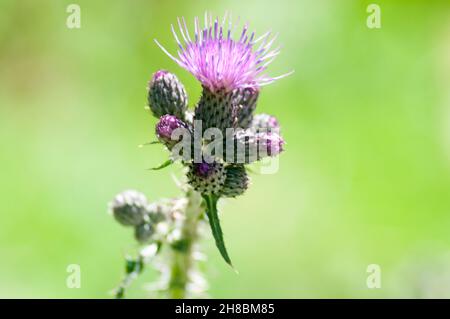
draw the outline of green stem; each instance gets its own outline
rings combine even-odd
[[[168,292],[171,299],[180,299],[189,297],[187,289],[187,286],[190,280],[189,273],[194,263],[193,254],[193,247],[198,239],[198,227],[199,217],[202,213],[201,204],[201,199],[198,193],[190,189],[186,194],[187,201],[184,219],[181,230],[182,234],[180,239],[177,244],[172,246],[171,251],[171,269]]]
[[[169,298],[174,299],[181,299],[186,298],[186,291],[187,285],[189,281],[188,272],[191,265],[191,252],[182,252],[173,251],[172,262],[171,276],[169,284]]]

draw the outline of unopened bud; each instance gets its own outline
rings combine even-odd
[[[194,120],[202,121],[202,129],[204,133],[209,128],[216,128],[222,131],[224,135],[227,128],[233,128],[236,124],[236,109],[232,101],[233,94],[224,90],[212,92],[208,88],[204,87],[200,101],[195,109]]]
[[[165,70],[160,70],[155,73],[149,83],[148,102],[153,115],[158,118],[166,114],[174,115],[183,120],[188,102],[187,95],[184,87],[175,75]]]
[[[179,142],[183,135],[179,135],[177,139],[172,139],[172,135],[174,131],[181,128],[187,130],[188,128],[186,124],[175,116],[173,115],[163,115],[157,124],[155,129],[158,139],[170,149]]]
[[[248,87],[246,88],[241,88],[237,89],[233,92],[234,96],[233,103],[237,109],[236,113],[237,117],[237,127],[244,128],[244,129],[250,127],[252,121],[253,113],[256,107],[257,100],[259,96],[259,88]]]
[[[144,223],[135,227],[135,238],[138,242],[143,243],[147,242],[150,240],[154,233],[154,228],[152,224],[148,223]]]
[[[235,197],[241,195],[245,192],[248,187],[249,181],[244,165],[230,165],[225,168],[226,179],[221,191],[221,195],[225,197]]]
[[[201,163],[193,163],[189,165],[189,170],[187,174],[188,180],[190,185],[197,191],[204,195],[219,194],[225,181],[225,173],[224,165],[220,163],[209,163],[203,162]]]
[[[146,214],[146,208],[148,204],[147,200],[145,195],[137,191],[131,190],[127,190],[117,195],[110,204],[110,210],[117,221],[121,224],[125,226],[135,226],[140,224],[144,221],[144,217]]]
[[[252,128],[250,129],[237,131],[234,137],[234,143],[229,147],[227,146],[224,155],[224,159],[231,164],[246,164],[254,162],[268,156],[275,156],[283,151],[284,140],[277,132],[258,132]]]
[[[163,203],[151,203],[151,204],[147,206],[148,215],[149,219],[150,222],[156,224],[162,222],[170,218],[171,207],[167,204]]]

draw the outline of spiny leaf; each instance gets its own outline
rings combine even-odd
[[[204,195],[204,197],[207,207],[206,211],[217,248],[224,259],[232,268],[233,266],[231,260],[227,252],[225,245],[218,215],[217,206],[218,197],[214,195]]]
[[[153,142],[149,142],[138,145],[139,148],[141,148],[148,145],[163,144],[159,141],[151,141]]]
[[[156,167],[148,169],[151,170],[159,170],[164,168],[174,163],[173,159],[170,159],[166,161],[160,165]]]

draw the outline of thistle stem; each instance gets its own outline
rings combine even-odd
[[[195,191],[190,189],[186,193],[186,204],[181,229],[181,236],[177,244],[172,246],[171,253],[171,266],[169,284],[168,290],[169,298],[176,299],[180,299],[189,297],[188,286],[191,280],[190,273],[194,263],[194,246],[199,239],[198,230],[200,217],[203,212],[201,205],[201,196]]]
[[[174,299],[181,299],[186,298],[187,292],[187,287],[189,280],[189,274],[188,274],[191,262],[191,257],[189,252],[180,252],[174,251],[172,258],[172,267],[170,276],[169,289],[169,298]]]

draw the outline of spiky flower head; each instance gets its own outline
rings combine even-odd
[[[221,191],[221,196],[226,197],[236,197],[243,194],[248,187],[249,179],[247,175],[246,170],[244,165],[230,165],[225,168],[226,179]]]
[[[158,70],[153,76],[149,83],[148,92],[148,102],[153,115],[158,118],[164,115],[168,114],[176,116],[181,119],[183,119],[187,107],[188,101],[187,94],[183,85],[174,74],[164,70]]]
[[[147,199],[145,195],[137,191],[133,190],[127,190],[115,196],[109,207],[115,219],[121,224],[125,226],[136,226],[144,222],[147,212],[146,208],[148,204]]]
[[[176,129],[188,129],[188,127],[185,123],[175,116],[167,114],[160,117],[159,121],[156,125],[155,131],[158,139],[170,149],[179,142],[179,139],[172,138],[172,135]],[[179,137],[181,140],[181,135]]]
[[[225,181],[225,169],[223,164],[215,162],[213,163],[202,162],[200,163],[191,163],[189,166],[189,170],[187,174],[188,181],[191,186],[197,191],[204,195],[219,194]]]
[[[256,39],[254,31],[250,34],[248,30],[248,24],[245,24],[239,37],[233,38],[233,32],[236,27],[226,14],[220,22],[218,17],[213,20],[211,16],[205,13],[203,29],[197,16],[194,22],[194,34],[192,38],[184,18],[178,20],[179,36],[172,24],[171,29],[179,48],[177,58],[171,54],[155,40],[162,50],[179,65],[194,75],[204,87],[213,92],[224,90],[230,92],[237,88],[248,87],[257,87],[268,84],[286,75],[271,77],[263,73],[268,66],[279,53],[279,49],[270,50],[277,36],[271,37],[270,31]]]

